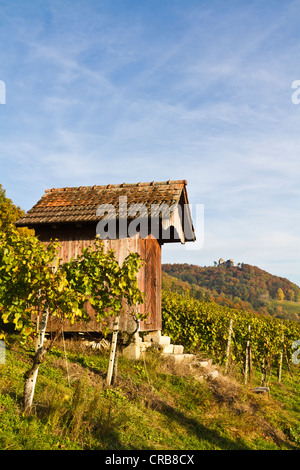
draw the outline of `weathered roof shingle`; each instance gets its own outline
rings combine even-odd
[[[113,204],[118,213],[119,201],[119,196],[127,196],[127,205],[143,203],[149,211],[151,204],[166,204],[170,205],[182,203],[188,204],[186,189],[187,184],[186,180],[170,181],[130,184],[116,184],[101,186],[71,187],[47,189],[42,197],[27,213],[27,214],[16,223],[17,226],[34,226],[42,224],[89,222],[95,222],[99,220],[99,216],[96,215],[97,208],[102,204]]]

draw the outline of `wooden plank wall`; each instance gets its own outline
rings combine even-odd
[[[103,242],[106,250],[113,249],[117,260],[121,264],[130,252],[137,252],[146,262],[146,266],[140,269],[138,276],[139,289],[145,293],[146,300],[144,305],[139,306],[139,312],[143,313],[147,312],[148,316],[145,320],[140,322],[140,331],[150,331],[161,330],[161,246],[159,242],[151,236],[144,240],[137,236],[131,238],[112,240],[106,240]],[[46,229],[36,232],[42,242],[48,243],[51,238],[57,238],[61,246],[59,255],[64,263],[76,257],[81,253],[82,249],[92,244],[94,240],[95,228],[76,229],[62,226],[55,230]],[[92,319],[89,323],[79,322],[73,325],[67,324],[64,326],[65,331],[74,331],[78,332],[93,331],[98,332],[102,330],[102,325],[96,321],[95,313],[88,303],[87,310]],[[120,329],[124,330],[131,329],[131,316],[125,311],[121,318],[120,325]],[[53,319],[49,324],[49,330],[54,330],[57,328]],[[108,319],[109,328],[112,328],[113,322],[113,317]]]

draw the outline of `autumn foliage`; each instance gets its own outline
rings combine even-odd
[[[273,275],[257,267],[242,263],[237,266],[226,267],[226,266],[203,267],[195,265],[183,264],[164,264],[162,268],[164,275],[164,286],[169,290],[177,292],[189,291],[191,296],[199,300],[211,300],[228,307],[248,310],[279,317],[297,320],[295,314],[292,319],[284,310],[284,306],[275,305],[271,301],[282,301],[284,300],[298,302],[300,301],[300,288],[295,284],[284,278]]]

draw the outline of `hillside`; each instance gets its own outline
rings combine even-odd
[[[25,416],[22,409],[23,375],[30,365],[30,351],[26,354],[14,344],[8,348],[6,364],[0,367],[0,450],[152,450],[158,451],[167,450],[286,450],[299,448],[299,426],[297,410],[300,395],[298,370],[295,365],[294,380],[288,374],[284,375],[285,384],[277,385],[275,376],[270,398],[256,395],[234,378],[229,378],[222,375],[210,382],[197,382],[189,371],[182,366],[176,368],[160,358],[158,352],[148,353],[144,361],[132,362],[120,357],[117,382],[113,387],[107,387],[105,381],[108,363],[108,353],[85,349],[80,341],[66,341],[66,357],[62,343],[55,347],[40,368],[32,416]]]
[[[300,323],[268,318],[254,314],[235,310],[210,302],[195,300],[188,296],[162,291],[163,333],[170,335],[173,344],[182,344],[187,352],[193,352],[199,358],[211,358],[219,374],[216,378],[199,380],[193,368],[183,364],[178,364],[162,356],[158,348],[154,348],[141,357],[141,361],[130,361],[123,357],[119,358],[117,379],[113,386],[108,387],[106,381],[109,359],[108,351],[89,348],[80,338],[72,337],[56,343],[40,367],[34,399],[32,414],[28,415],[23,412],[24,373],[31,367],[34,345],[29,342],[25,348],[18,344],[16,335],[8,335],[6,339],[6,361],[0,365],[0,450],[7,450],[136,450],[166,451],[209,450],[278,450],[299,449],[300,441],[299,415],[300,367],[291,361],[291,341],[299,337]],[[243,366],[247,325],[251,323],[252,374],[248,384],[244,384]],[[234,340],[231,351],[229,366],[225,374],[223,359],[226,351],[228,321],[234,317]],[[271,395],[260,395],[253,393],[252,388],[262,384],[261,350],[270,364],[264,376]],[[276,358],[283,345],[276,340],[284,332],[287,356],[283,364],[281,384],[278,380]]]
[[[300,319],[300,288],[289,280],[269,273],[257,267],[242,263],[237,266],[223,264],[212,267],[204,267],[186,264],[162,264],[163,278],[163,285],[166,289],[177,292],[189,290],[191,295],[198,299],[212,300],[222,305],[254,311],[280,318],[297,321]]]

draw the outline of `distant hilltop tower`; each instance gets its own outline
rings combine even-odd
[[[230,259],[225,262],[222,257],[221,259],[220,257],[218,264],[218,266],[222,266],[223,265],[227,267],[232,267],[234,266],[234,262],[233,259]]]

